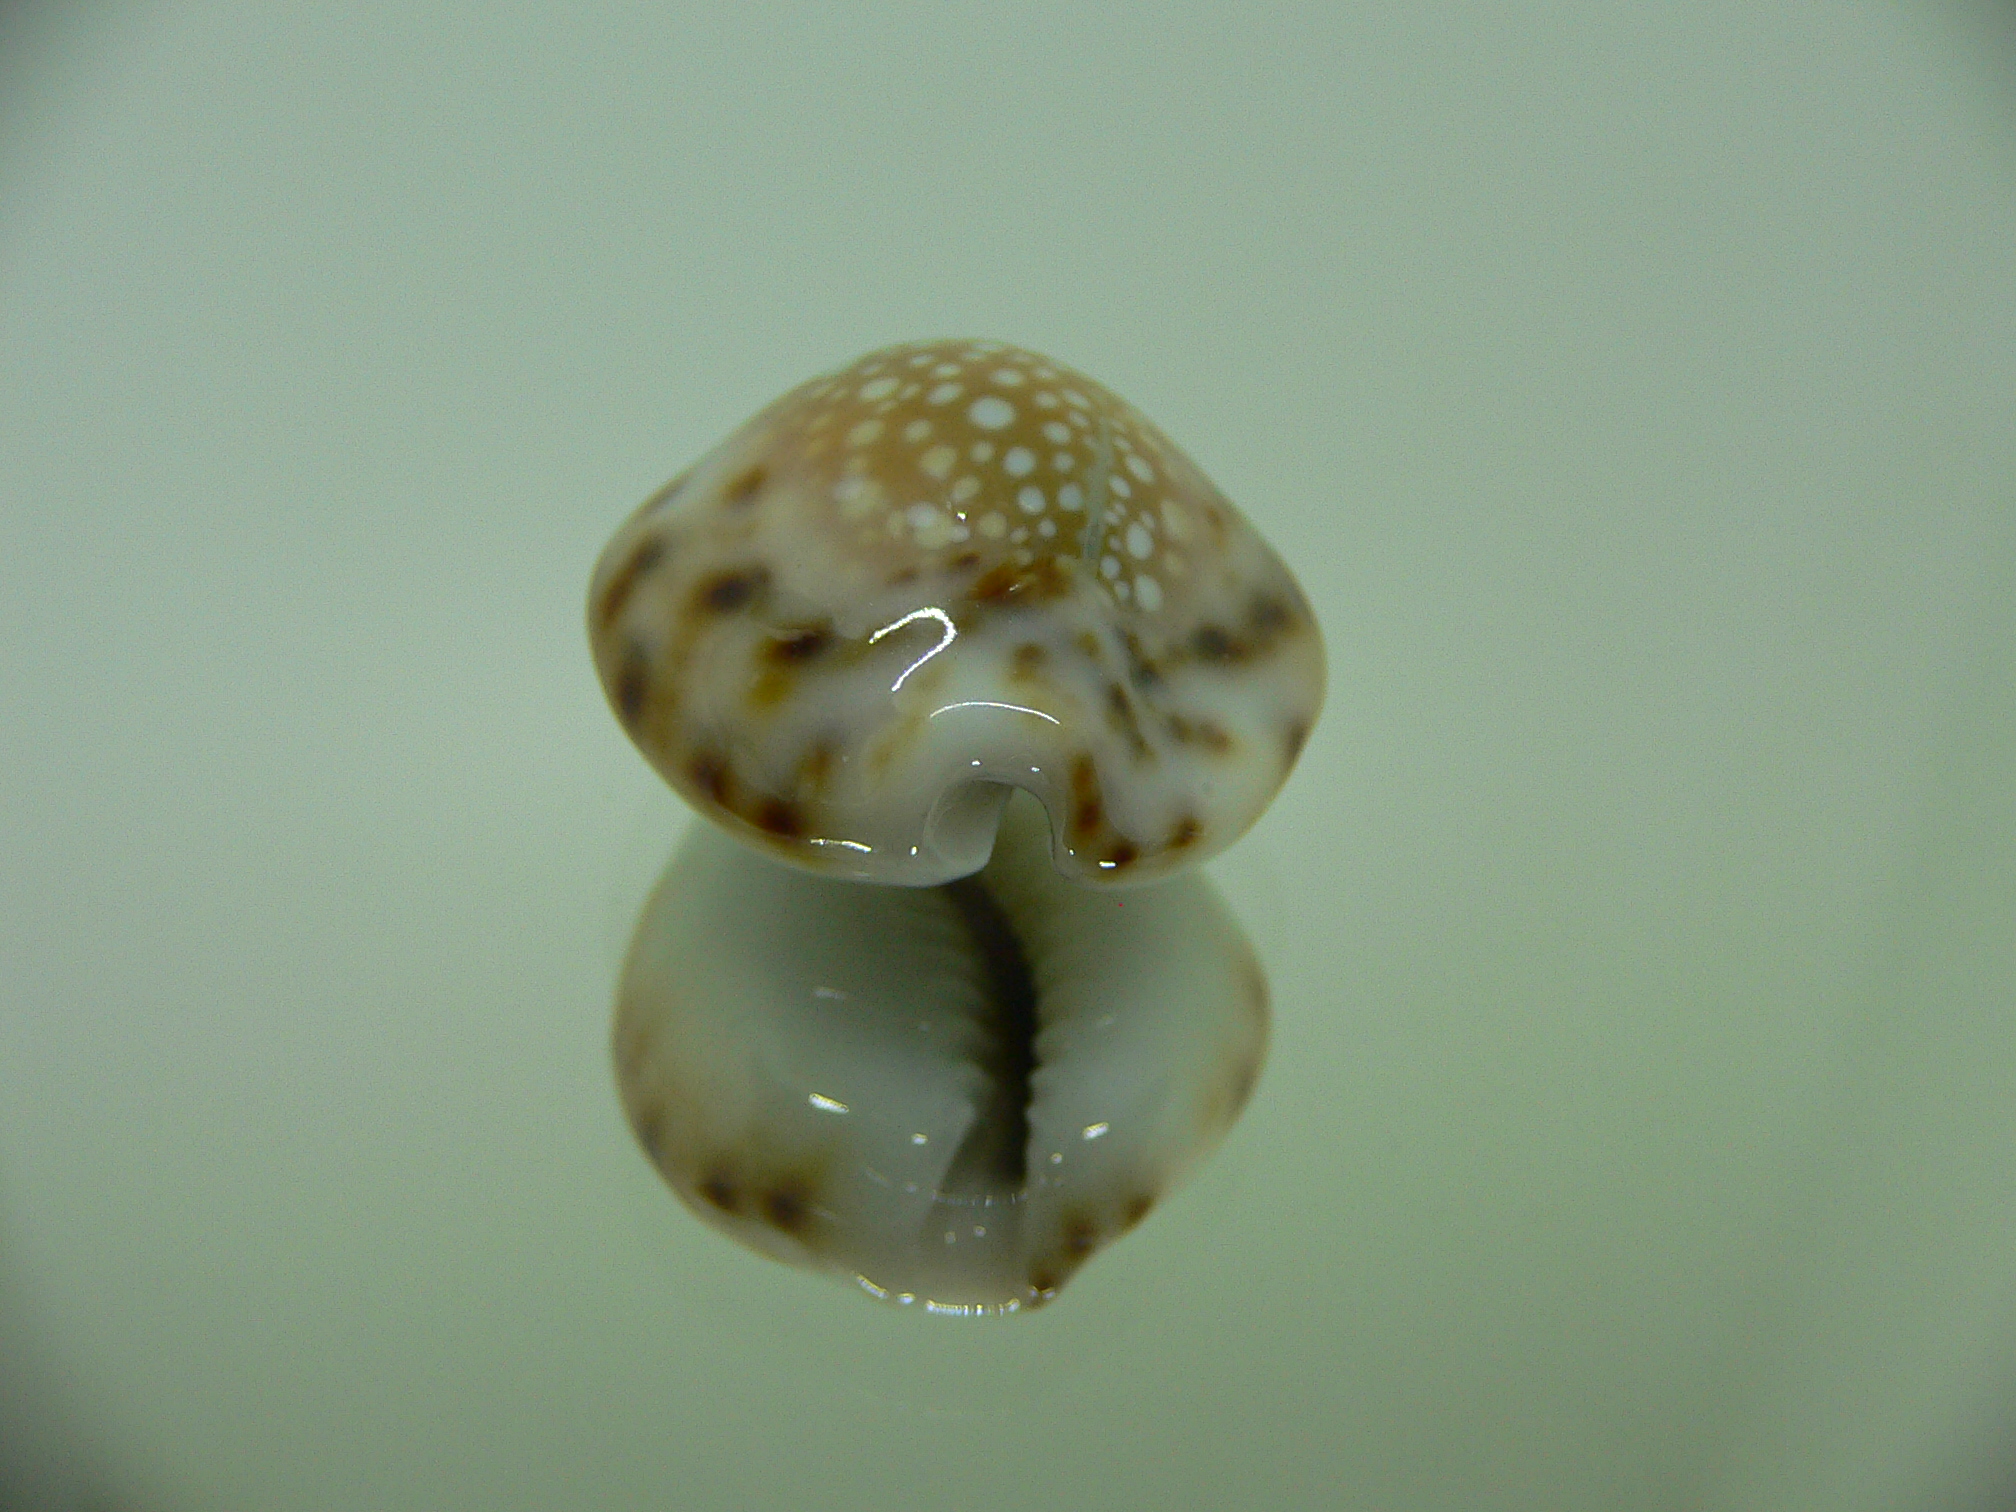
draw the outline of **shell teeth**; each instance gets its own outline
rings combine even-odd
[[[1259,1070],[1268,1027],[1264,982],[1243,934],[1203,881],[1190,875],[1114,898],[1064,883],[1049,862],[1043,815],[1026,801],[1011,806],[997,853],[981,876],[941,889],[857,888],[774,865],[702,826],[680,848],[639,920],[619,993],[614,1042],[618,1088],[638,1141],[677,1194],[706,1221],[769,1256],[837,1275],[886,1300],[959,1315],[1015,1311],[1049,1301],[1089,1257],[1135,1224],[1223,1137]]]

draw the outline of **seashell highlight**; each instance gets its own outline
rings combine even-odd
[[[1320,635],[1305,598],[1284,564],[1213,484],[1159,429],[1111,391],[1055,361],[999,343],[948,341],[887,348],[795,389],[759,413],[638,510],[609,543],[594,574],[587,616],[596,665],[618,719],[649,761],[695,807],[744,841],[805,869],[862,880],[927,886],[971,874],[985,864],[1008,792],[1024,788],[1049,812],[1055,866],[1080,882],[1131,882],[1169,873],[1216,853],[1248,828],[1284,780],[1319,712],[1325,679]]]
[[[694,826],[641,915],[619,989],[613,1041],[620,1098],[641,1146],[683,1203],[713,1226],[772,1258],[850,1279],[874,1296],[927,1311],[963,1315],[1010,1313],[1049,1302],[1092,1254],[1139,1222],[1222,1137],[1243,1107],[1264,1061],[1268,1022],[1266,979],[1241,931],[1207,884],[1193,873],[1122,894],[1071,886],[1050,865],[1048,826],[1034,803],[1010,803],[993,858],[981,874],[935,888],[857,887],[777,866],[705,825]]]

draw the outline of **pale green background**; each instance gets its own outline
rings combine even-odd
[[[2005,12],[1888,4],[1359,4],[283,5],[18,6],[0,15],[0,1259],[6,1283],[0,1451],[52,1496],[88,1483],[129,1509],[1077,1508],[1878,1509],[1978,1505],[2016,1484],[2016,114]],[[1082,366],[1153,414],[1241,503],[1302,576],[1331,646],[1330,704],[1296,776],[1259,829],[1214,869],[1269,959],[1279,1008],[1272,1066],[1220,1159],[1042,1315],[982,1325],[917,1319],[743,1255],[679,1211],[627,1140],[605,1068],[606,1004],[631,917],[683,818],[606,714],[578,623],[592,557],[632,505],[774,392],[872,345],[947,332],[1013,339]]]

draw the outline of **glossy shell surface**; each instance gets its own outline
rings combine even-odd
[[[1299,753],[1323,699],[1323,652],[1313,615],[1288,569],[1216,487],[1151,423],[1100,384],[1042,356],[994,343],[953,341],[888,348],[794,390],[761,412],[641,508],[608,544],[590,588],[589,627],[598,669],[620,721],[655,768],[696,807],[743,839],[804,867],[863,880],[924,885],[972,873],[985,863],[1007,791],[1029,790],[1050,814],[1054,863],[1077,881],[1141,881],[1201,859],[1237,839],[1271,799]]]
[[[693,1212],[753,1250],[853,1282],[876,1297],[928,1313],[1014,1313],[1050,1301],[1087,1259],[1142,1220],[1231,1128],[1262,1070],[1269,1018],[1265,977],[1238,927],[1202,877],[1192,873],[1124,893],[1073,886],[1050,865],[1047,826],[1033,803],[1011,804],[994,858],[980,875],[933,888],[850,887],[772,863],[708,825],[695,825],[640,919],[619,992],[613,1037],[618,1087],[634,1133],[660,1174]]]

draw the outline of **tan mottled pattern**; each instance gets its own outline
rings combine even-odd
[[[1309,606],[1285,566],[1203,474],[1139,412],[1087,377],[1034,354],[985,341],[891,347],[796,389],[761,412],[638,511],[607,546],[591,586],[588,621],[596,662],[619,718],[654,766],[704,813],[783,858],[829,874],[919,886],[969,874],[984,864],[1007,791],[1024,787],[1049,811],[1056,865],[1080,881],[1142,880],[1203,858],[1237,839],[1266,805],[1292,765],[1323,700],[1323,649]]]

